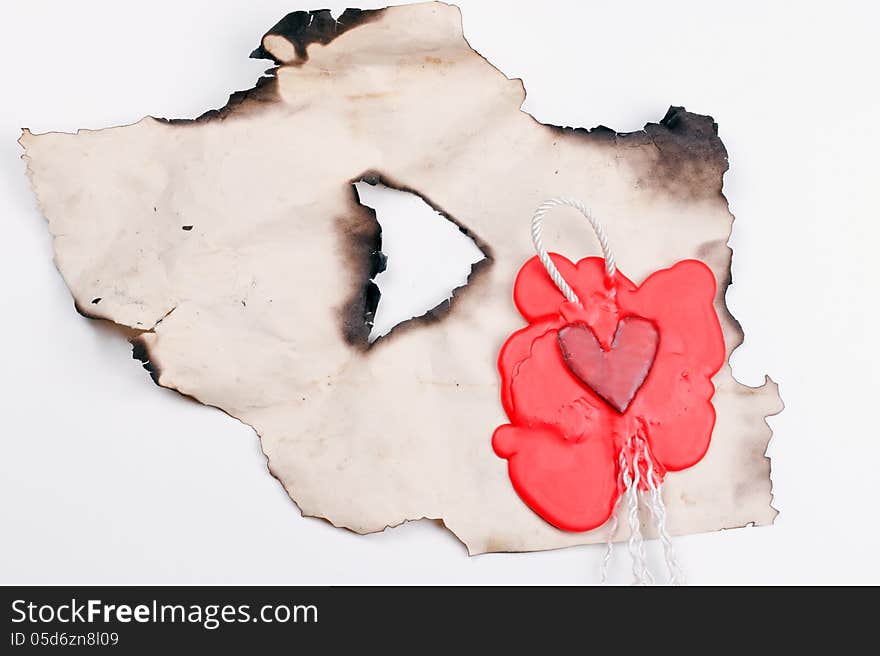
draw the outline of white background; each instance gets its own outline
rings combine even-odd
[[[3,355],[0,364],[0,583],[579,583],[597,581],[601,547],[586,547],[534,554],[468,556],[454,536],[429,522],[417,522],[365,538],[301,516],[266,468],[253,430],[216,411],[154,386],[118,334],[78,315],[51,258],[49,235],[28,188],[17,142],[21,126],[40,132],[132,123],[143,116],[191,117],[224,104],[229,92],[249,87],[268,63],[247,59],[262,34],[289,10],[314,8],[292,0],[257,2],[54,2],[6,1],[0,10],[0,265]],[[767,372],[780,383],[787,410],[771,420],[775,504],[782,512],[775,525],[676,539],[690,583],[879,583],[876,481],[880,466],[878,321],[878,118],[878,11],[875,3],[823,2],[494,2],[461,0],[465,32],[470,44],[510,77],[522,77],[529,95],[524,107],[545,122],[631,131],[662,117],[670,103],[715,116],[731,159],[724,189],[735,215],[733,279],[728,304],[745,329],[746,341],[733,357],[735,375],[746,384],[759,384]],[[622,553],[614,579],[628,580]]]

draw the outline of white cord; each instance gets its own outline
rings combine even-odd
[[[684,581],[683,572],[677,560],[671,539],[666,527],[666,510],[662,498],[662,482],[655,480],[655,475],[651,458],[649,456],[647,442],[643,440],[639,440],[642,450],[642,456],[647,464],[647,484],[649,488],[651,513],[657,525],[658,534],[662,544],[666,563],[672,585],[681,585]]]
[[[647,441],[642,437],[637,435],[632,437],[621,450],[619,456],[619,480],[624,491],[615,502],[606,537],[606,549],[602,564],[601,575],[601,583],[607,583],[609,565],[613,551],[613,539],[619,523],[618,516],[622,498],[626,497],[627,515],[630,531],[628,546],[632,562],[634,583],[638,585],[652,585],[655,581],[648,567],[644,541],[641,531],[639,512],[639,502],[642,495],[638,485],[642,479],[638,461],[643,460],[646,466],[647,503],[652,517],[656,524],[670,578],[670,585],[680,585],[684,583],[684,576],[676,556],[671,538],[666,527],[666,511],[662,496],[662,482],[656,474]],[[632,455],[632,463],[627,462],[626,454],[628,450]]]
[[[627,512],[630,534],[628,544],[634,578],[634,585],[651,585],[655,582],[653,576],[648,568],[639,518],[639,501],[638,488],[640,480],[640,474],[635,455],[632,470],[634,470],[631,477],[623,451],[621,451],[621,458],[624,474],[625,494],[627,498]]]
[[[606,280],[610,283],[615,276],[616,266],[605,231],[602,225],[580,201],[566,197],[554,197],[543,202],[536,210],[533,216],[531,226],[531,236],[537,255],[553,281],[569,302],[581,305],[580,299],[562,276],[544,247],[542,237],[543,221],[548,211],[558,206],[570,206],[580,211],[589,222],[599,241],[605,262]]]

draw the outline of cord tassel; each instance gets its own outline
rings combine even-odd
[[[640,501],[644,496],[663,548],[670,585],[681,585],[684,581],[683,572],[678,562],[671,539],[666,526],[666,510],[662,498],[662,483],[654,467],[647,442],[642,436],[634,435],[621,450],[619,456],[619,485],[621,490],[610,519],[601,573],[601,582],[606,583],[613,550],[613,538],[619,524],[619,515],[624,497],[626,504],[626,514],[630,532],[628,547],[632,563],[633,581],[634,585],[651,585],[656,583],[648,565],[639,513]],[[641,474],[640,460],[645,466],[645,476]],[[643,480],[646,489],[639,489]],[[631,459],[627,459],[627,452],[631,453]]]

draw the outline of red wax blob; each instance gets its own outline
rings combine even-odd
[[[535,256],[521,268],[514,285],[514,301],[529,325],[510,336],[499,354],[502,402],[510,422],[496,429],[492,442],[497,455],[507,459],[511,483],[525,502],[544,519],[561,529],[585,532],[607,521],[619,492],[617,455],[633,434],[646,438],[656,474],[687,468],[701,460],[708,447],[715,418],[712,377],[723,365],[725,350],[719,322],[713,305],[716,289],[714,276],[704,263],[688,259],[651,275],[638,287],[618,272],[610,287],[606,284],[603,258],[590,257],[575,264],[553,253],[553,261],[580,298],[583,308],[566,300]]]

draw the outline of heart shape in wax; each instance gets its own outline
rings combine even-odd
[[[650,320],[635,316],[629,316],[620,320],[609,349],[604,348],[588,325],[580,322],[567,325],[559,330],[557,335],[558,343],[567,367],[577,378],[620,413],[624,413],[643,384],[654,362],[659,342],[658,330]]]

